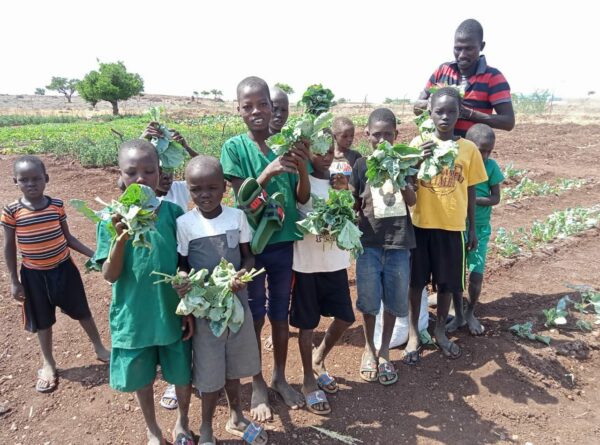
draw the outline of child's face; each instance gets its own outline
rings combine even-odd
[[[20,162],[15,167],[15,176],[13,179],[14,183],[18,186],[24,197],[29,201],[36,200],[42,197],[45,189],[46,184],[49,180],[48,175],[43,172],[39,165],[32,162]]]
[[[173,172],[162,170],[157,188],[157,190],[162,191],[160,192],[168,193],[172,185],[173,181]]]
[[[242,91],[238,100],[238,110],[246,125],[250,131],[263,131],[268,129],[272,116],[272,107],[270,99],[267,93],[264,89],[253,87],[246,87]]]
[[[365,133],[373,149],[376,149],[381,142],[386,141],[393,144],[397,136],[397,131],[395,125],[387,122],[381,121],[377,121],[372,123],[365,131]]]
[[[340,151],[347,151],[352,145],[355,131],[354,126],[347,125],[334,132],[334,136],[337,146]]]
[[[329,150],[323,155],[312,153],[311,158],[311,162],[315,171],[321,173],[328,172],[334,158],[334,146],[332,142]]]
[[[272,116],[270,124],[271,129],[277,132],[281,131],[281,130],[287,121],[289,116],[289,101],[287,95],[283,94],[276,94],[272,99]]]
[[[477,146],[481,154],[484,161],[488,160],[494,148],[494,140],[489,137],[481,137],[478,141],[473,141]]]
[[[119,161],[119,165],[122,182],[125,188],[134,183],[149,186],[152,190],[156,190],[159,182],[160,172],[157,155],[151,153],[147,151],[136,149],[130,149],[121,154]]]
[[[209,218],[213,218],[217,216],[221,213],[221,203],[225,190],[225,181],[220,171],[216,170],[211,170],[207,168],[195,168],[186,175],[186,180],[192,200],[204,217]]]
[[[435,125],[438,132],[444,134],[453,132],[459,115],[459,103],[455,97],[444,95],[445,96],[437,97],[431,104],[431,117]]]
[[[482,48],[482,42],[480,42],[478,38],[473,35],[465,34],[458,34],[455,36],[454,49],[454,56],[460,72],[463,73],[468,73],[475,67],[479,60],[480,52]]]

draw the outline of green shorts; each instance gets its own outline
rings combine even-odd
[[[135,349],[112,348],[110,364],[110,386],[114,389],[124,392],[131,392],[142,388],[152,383],[156,377],[157,365],[160,365],[163,376],[168,383],[176,385],[188,385],[191,381],[191,341],[179,340],[171,344],[162,346],[152,346]]]
[[[480,274],[484,274],[488,244],[491,233],[491,227],[490,223],[485,225],[476,225],[475,228],[476,234],[478,241],[478,245],[476,249],[468,252],[467,255],[467,264],[469,272],[475,272]]]

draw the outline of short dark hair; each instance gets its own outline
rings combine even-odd
[[[460,107],[462,100],[459,90],[455,87],[448,86],[450,87],[444,87],[440,88],[434,92],[431,96],[431,105],[436,100],[444,96],[448,96],[456,99],[458,106]]]
[[[17,171],[17,164],[24,164],[29,163],[34,165],[41,170],[42,174],[47,174],[45,165],[42,160],[38,157],[33,155],[23,155],[18,158],[14,161],[13,168],[13,173],[16,177]]]
[[[371,112],[368,119],[368,127],[370,127],[376,122],[384,122],[388,124],[393,125],[396,129],[397,121],[396,117],[390,109],[384,108],[378,108]]]
[[[187,177],[189,172],[197,169],[200,170],[204,170],[204,169],[215,172],[216,171],[222,176],[224,175],[222,166],[219,160],[213,156],[203,155],[198,155],[191,159],[187,165],[185,171],[185,176]]]
[[[469,128],[465,136],[465,138],[475,143],[479,148],[481,140],[488,138],[495,144],[495,134],[493,130],[489,125],[481,123],[477,123]]]
[[[245,88],[257,88],[262,89],[266,93],[270,101],[270,91],[267,83],[263,79],[256,76],[249,76],[240,81],[236,89],[237,93],[237,99],[239,100],[240,96],[242,92]]]
[[[352,120],[347,117],[343,116],[337,116],[333,121],[332,126],[333,132],[337,132],[341,131],[344,127],[350,127],[354,128],[354,124],[353,124]]]
[[[160,165],[158,153],[155,148],[153,144],[148,141],[144,139],[134,139],[127,141],[123,142],[119,147],[118,154],[118,159],[120,160],[123,154],[130,150],[138,150],[147,153],[152,153],[156,158],[156,162]]]
[[[462,22],[458,27],[455,32],[455,36],[460,35],[467,36],[473,36],[477,38],[479,42],[483,42],[483,29],[481,24],[477,20],[473,19],[467,19]]]
[[[280,88],[276,86],[275,86],[270,90],[269,94],[271,97],[271,98],[276,96],[277,95],[281,95],[285,97],[289,102],[289,98],[287,93]],[[270,95],[271,91],[273,92],[272,96]]]

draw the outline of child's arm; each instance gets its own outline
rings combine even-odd
[[[405,188],[401,190],[402,196],[407,206],[411,207],[415,205],[417,199],[415,190],[413,185],[414,183],[412,177],[407,177],[407,184]]]
[[[478,242],[475,229],[475,213],[476,193],[475,186],[468,186],[468,201],[467,216],[469,225],[467,251],[474,250],[477,246]]]
[[[241,269],[237,273],[232,283],[232,291],[237,292],[241,290],[246,287],[247,283],[243,283],[239,278],[254,267],[255,260],[253,255],[251,252],[249,243],[241,243],[239,244],[241,256]]]
[[[182,145],[191,158],[198,156],[198,153],[194,150],[191,147],[187,142],[185,138],[177,131],[176,130],[170,129],[172,133],[172,137],[174,141]]]
[[[301,204],[307,203],[310,198],[310,194],[311,190],[307,164],[310,158],[308,145],[302,144],[293,150],[292,151],[292,155],[296,160],[299,179],[296,189],[296,199]]]
[[[61,223],[61,227],[64,235],[67,241],[68,247],[90,258],[94,255],[94,251],[85,245],[81,242],[74,236],[70,232],[67,221],[64,219]]]
[[[18,272],[17,273],[16,240],[15,229],[3,225],[4,229],[4,258],[9,272],[11,283],[11,294],[13,298],[20,302],[25,302],[25,297],[24,288],[20,282]]]
[[[123,268],[125,247],[129,236],[125,230],[125,225],[120,221],[120,217],[113,217],[112,223],[117,233],[117,238],[110,252],[110,255],[102,265],[102,273],[104,278],[111,283],[116,282],[121,274]]]
[[[487,197],[476,197],[476,204],[480,206],[493,206],[497,205],[500,201],[500,184],[496,184],[490,187],[490,195]]]

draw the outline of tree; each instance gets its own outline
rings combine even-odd
[[[47,91],[43,88],[37,88],[36,87],[34,95],[35,93],[35,95],[39,95],[41,96],[45,95],[45,91]]]
[[[120,61],[116,63],[103,63],[99,62],[99,67],[98,71],[94,70],[89,72],[77,86],[77,90],[83,99],[95,106],[99,101],[103,100],[111,103],[113,110],[113,115],[119,115],[118,100],[126,100],[143,92],[144,86],[143,80],[139,74],[127,72],[125,65]]]
[[[62,77],[57,77],[53,76],[49,85],[46,86],[46,89],[53,90],[65,95],[66,99],[70,104],[72,96],[75,92],[77,88],[77,84],[79,83],[79,79],[69,79]]]
[[[205,90],[202,90],[200,94],[204,97],[208,97],[211,93],[209,91]]]
[[[294,93],[294,89],[289,85],[284,83],[279,83],[279,82],[274,85],[276,87],[277,87],[287,94],[292,94]]]
[[[213,89],[209,92],[214,95],[214,100],[217,101],[223,94],[221,90],[215,89]]]

